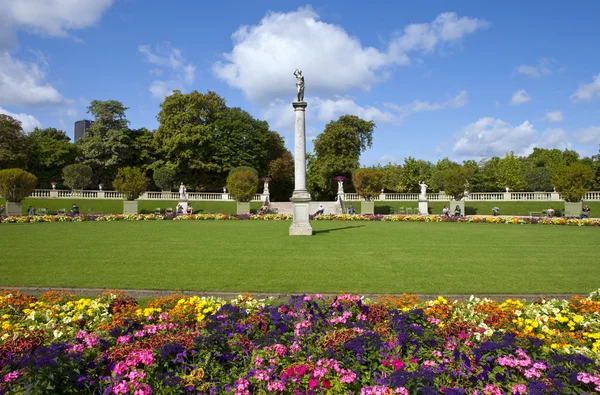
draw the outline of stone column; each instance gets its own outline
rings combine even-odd
[[[294,152],[295,160],[295,188],[291,200],[293,204],[293,220],[289,230],[289,235],[312,235],[312,228],[309,221],[309,205],[311,198],[306,188],[306,145],[305,122],[305,111],[307,102],[292,102],[295,113],[295,148]]]

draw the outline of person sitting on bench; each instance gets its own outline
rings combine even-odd
[[[324,213],[324,208],[322,204],[320,204],[318,209],[316,213],[315,212],[315,216],[318,215],[323,215]]]
[[[548,217],[552,218],[554,215],[555,214],[555,210],[551,207],[546,211],[547,218]]]
[[[588,205],[587,204],[583,206],[582,211],[580,218],[582,219],[586,218],[590,218],[590,211],[591,211]]]
[[[461,215],[461,209],[459,205],[456,205],[454,213],[455,218],[456,217],[460,217]]]

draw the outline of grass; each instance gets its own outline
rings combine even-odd
[[[317,292],[398,293],[405,292],[438,294],[461,293],[587,293],[600,287],[600,267],[597,263],[599,229],[586,227],[441,223],[335,222],[313,221],[314,236],[310,237],[289,237],[287,233],[290,223],[286,221],[158,221],[141,222],[12,224],[0,226],[0,287],[23,286],[84,287],[246,292]]]
[[[64,208],[69,212],[73,203],[78,205],[81,213],[87,214],[89,209],[93,209],[93,213],[98,214],[123,213],[123,201],[110,199],[56,199],[28,198],[23,201],[22,213],[26,214],[30,205],[36,209],[45,208],[51,213],[55,213],[60,209]],[[232,201],[195,201],[191,202],[196,213],[223,213],[232,214],[236,212],[236,203]],[[160,208],[162,213],[169,207],[175,211],[177,206],[177,201],[173,200],[140,200],[138,207],[139,213],[153,213],[156,208]],[[251,202],[251,210],[257,211],[260,207],[262,202]],[[0,204],[5,204],[4,199],[0,199]]]

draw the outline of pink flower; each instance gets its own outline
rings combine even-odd
[[[515,395],[525,395],[527,390],[527,387],[523,384],[517,384],[512,386],[512,394]]]
[[[134,394],[135,395],[148,395],[152,394],[152,390],[148,384],[141,384],[135,389]]]
[[[487,395],[502,395],[500,388],[492,384],[488,384],[484,389],[484,394]]]
[[[117,339],[116,343],[119,344],[128,344],[131,340],[131,336],[119,336]]]
[[[309,379],[309,383],[308,384],[310,389],[317,387],[319,383],[318,379],[311,378],[313,379]]]
[[[117,384],[113,387],[113,393],[116,394],[125,394],[129,392],[129,387],[126,381],[124,380]]]
[[[7,383],[12,381],[18,378],[20,374],[18,371],[14,371],[7,374],[3,377],[3,382]]]

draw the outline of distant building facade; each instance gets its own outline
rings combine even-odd
[[[84,137],[85,134],[92,124],[92,121],[88,120],[81,120],[75,122],[74,137],[75,142],[81,138]]]

